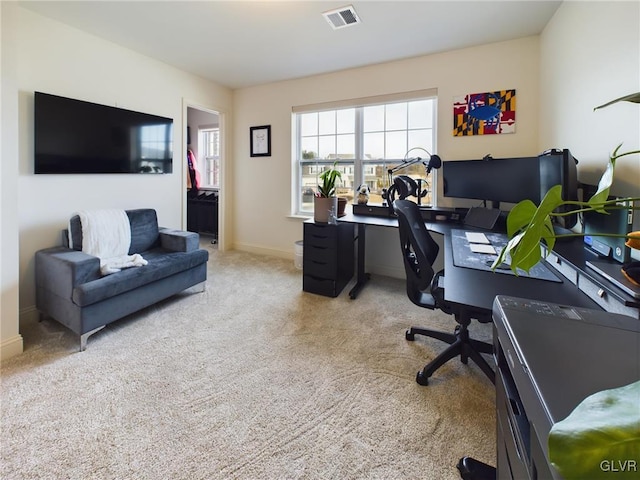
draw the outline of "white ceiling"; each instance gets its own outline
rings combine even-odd
[[[21,1],[23,7],[233,89],[330,72],[539,34],[562,2],[505,0],[499,1],[310,1],[148,1]],[[354,5],[362,23],[334,31],[321,13],[349,5]]]

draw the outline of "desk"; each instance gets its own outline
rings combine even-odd
[[[349,213],[342,217],[338,218],[339,222],[351,223],[357,225],[357,252],[356,283],[354,287],[350,290],[349,295],[351,299],[355,299],[370,277],[365,268],[366,226],[377,226],[394,228],[398,228],[398,222],[397,218],[383,217],[363,215],[356,215]]]
[[[609,281],[585,269],[586,255],[581,238],[556,243],[555,251],[550,256],[554,261],[550,265],[564,282],[558,283],[454,266],[450,230],[464,228],[463,224],[451,222],[426,221],[425,224],[430,231],[444,236],[445,300],[457,304],[470,310],[479,309],[490,312],[496,295],[508,295],[585,308],[600,309],[621,313],[638,318],[640,314],[640,302],[617,290]],[[338,222],[345,222],[357,225],[357,261],[356,284],[348,293],[353,300],[369,279],[365,266],[366,226],[376,226],[398,228],[398,222],[396,218],[348,214],[340,218]],[[575,281],[567,271],[575,272]]]

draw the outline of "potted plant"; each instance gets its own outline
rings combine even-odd
[[[640,209],[634,202],[640,202],[640,196],[623,198],[612,201],[608,201],[610,187],[613,181],[613,176],[616,160],[626,156],[640,154],[640,150],[619,153],[622,143],[611,153],[608,165],[599,182],[597,192],[587,201],[563,201],[561,193],[561,186],[557,185],[551,188],[537,207],[531,200],[524,200],[514,206],[507,216],[507,233],[509,241],[493,264],[494,269],[510,258],[511,269],[517,274],[518,268],[528,272],[530,268],[537,264],[542,258],[539,246],[541,241],[545,243],[549,252],[553,249],[557,235],[555,235],[551,218],[556,215],[566,215],[570,213],[581,213],[587,211],[595,211],[604,214],[613,209],[620,208],[617,202],[629,202],[634,210]],[[640,103],[640,92],[616,99],[593,109],[600,109],[621,101]],[[632,232],[627,235],[622,235],[629,240],[629,245],[640,240],[640,232]],[[572,205],[572,212],[562,214],[553,212],[561,205]],[[583,233],[572,233],[564,236],[583,236]]]
[[[337,168],[337,161],[335,161],[331,167],[323,171],[319,176],[322,183],[318,185],[318,191],[314,199],[314,221],[322,223],[327,223],[337,216],[337,207],[336,184],[337,180],[341,178],[341,173]]]

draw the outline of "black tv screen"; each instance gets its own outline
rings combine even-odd
[[[172,173],[173,119],[58,96],[35,91],[34,108],[34,151],[35,157],[34,170],[36,174],[124,173]]]

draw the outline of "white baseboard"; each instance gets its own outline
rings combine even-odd
[[[235,243],[232,248],[241,251],[257,254],[278,257],[280,258],[294,260],[295,253],[293,243],[291,247],[291,251],[284,251],[279,249],[267,248],[255,245],[248,244],[242,243]]]
[[[366,270],[368,273],[400,279],[406,279],[406,274],[403,267],[399,268],[389,265],[384,265],[368,264]]]
[[[39,313],[35,306],[32,306],[21,309],[19,313],[19,319],[20,325],[24,325],[33,323],[39,321]]]
[[[285,251],[257,246],[248,244],[235,244],[234,247],[237,250],[262,255],[273,256],[286,259],[294,260],[295,253],[292,245],[292,251]],[[366,267],[366,271],[372,274],[401,279],[405,279],[405,273],[403,265],[398,266],[386,264],[378,264],[369,262]]]
[[[23,337],[19,334],[15,336],[4,341],[0,345],[0,360],[5,360],[18,355],[23,352]]]

